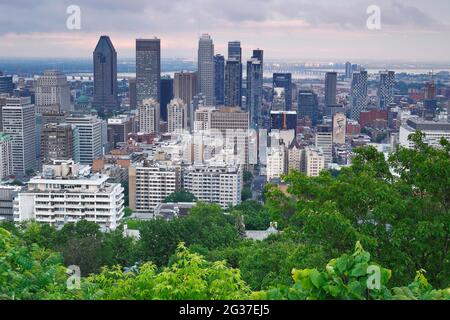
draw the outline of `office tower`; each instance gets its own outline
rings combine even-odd
[[[108,119],[107,125],[108,129],[108,143],[111,149],[116,149],[120,143],[126,143],[128,140],[128,135],[133,132],[133,117],[128,115],[118,115],[118,116]]]
[[[132,78],[128,80],[129,88],[129,92],[128,92],[130,104],[130,108],[133,109],[137,108],[137,91],[136,82],[136,78]]]
[[[66,118],[66,122],[75,126],[78,133],[74,143],[78,145],[79,154],[74,155],[74,160],[84,165],[91,165],[93,161],[99,158],[103,155],[104,135],[103,131],[104,129],[103,121],[95,116],[82,115],[80,116],[73,115]]]
[[[153,39],[136,39],[136,80],[137,100],[138,106],[142,104],[144,99],[153,99],[160,103],[161,95],[161,43],[160,39],[155,38]]]
[[[139,120],[140,132],[148,134],[160,132],[159,131],[160,114],[159,116],[160,104],[156,100],[152,99],[144,99],[142,104],[139,108]]]
[[[343,113],[335,113],[333,117],[333,143],[336,144],[345,144],[346,138],[347,116]]]
[[[12,222],[14,221],[14,202],[20,192],[24,190],[22,186],[14,186],[8,185],[2,184],[4,185],[0,185],[0,221],[4,220]]]
[[[320,172],[326,168],[325,163],[325,158],[321,150],[316,149],[314,148],[309,147],[305,148],[305,167],[306,175],[309,177],[316,177],[320,175]]]
[[[198,92],[198,72],[182,72],[180,73],[175,73],[174,78],[174,98],[178,98],[182,100],[188,107],[188,111],[187,118],[189,128],[192,128],[194,126],[191,123],[194,111],[192,109],[192,102],[194,98]]]
[[[42,114],[44,113],[66,111],[70,111],[70,88],[65,75],[58,71],[52,70],[44,71],[44,75],[39,77],[36,84],[36,113]]]
[[[328,164],[332,163],[333,159],[332,155],[333,137],[333,131],[331,126],[327,125],[318,125],[317,128],[315,143],[316,148],[320,149],[322,152],[325,159],[325,168],[327,168]]]
[[[108,175],[92,174],[89,167],[80,165],[70,160],[58,161],[43,166],[43,175],[32,178],[27,184],[27,189],[19,194],[14,205],[14,222],[20,222],[32,220],[40,223],[49,224],[56,227],[61,227],[66,223],[74,223],[84,220],[98,224],[102,231],[115,230],[124,216],[124,190],[120,183],[108,183]]]
[[[350,62],[346,62],[345,65],[345,78],[347,79],[351,79],[352,77],[352,64]]]
[[[203,34],[199,40],[198,55],[198,88],[200,93],[204,94],[206,101],[206,105],[215,105],[214,97],[215,95],[215,86],[214,79],[215,81],[214,62],[214,45],[211,36],[207,34]]]
[[[168,166],[156,163],[152,163],[148,161],[144,161],[143,163],[138,163],[129,167],[129,204],[131,209],[136,212],[152,213],[159,204],[163,203],[166,198],[173,193],[180,190],[181,186],[181,176],[180,167],[176,166]]]
[[[316,125],[318,120],[318,99],[316,94],[311,90],[299,90],[298,101],[298,107],[297,114],[299,118],[303,118],[307,117],[311,120],[313,125]]]
[[[294,170],[300,172],[301,172],[304,166],[303,159],[304,148],[299,145],[296,141],[293,141],[287,150],[287,154],[288,172]]]
[[[0,181],[9,176],[13,174],[13,170],[12,149],[12,141],[11,137],[1,132],[0,133]],[[1,206],[0,209],[1,211]]]
[[[195,111],[194,116],[193,124],[194,124],[193,130],[194,132],[198,132],[203,130],[207,130],[211,129],[211,118],[212,112],[216,110],[214,107],[209,107],[201,106]]]
[[[73,147],[74,141],[73,132],[77,128],[73,125],[64,123],[62,124],[47,124],[42,128],[41,135],[41,159],[44,164],[50,163],[54,160],[68,160],[73,159]]]
[[[13,95],[14,87],[13,81],[13,77],[12,76],[8,76],[4,75],[0,70],[0,94],[4,94]]]
[[[46,124],[53,123],[55,124],[64,123],[66,118],[67,118],[68,114],[63,112],[55,112],[57,113],[52,112],[50,113],[45,113],[41,115],[42,122],[42,126],[45,126]]]
[[[337,72],[327,72],[325,78],[325,106],[331,106],[336,105],[337,101],[336,102],[337,84]]]
[[[295,130],[297,126],[297,112],[295,111],[271,111],[270,115],[271,119],[271,124],[270,128],[273,130]]]
[[[225,70],[225,106],[235,107],[241,105],[242,98],[241,93],[241,87],[242,67],[240,62],[236,58],[232,58],[227,60]]]
[[[225,104],[225,59],[223,55],[218,54],[214,56],[215,74],[215,95],[216,105],[221,106]]]
[[[242,53],[241,42],[239,41],[230,41],[228,44],[228,60],[236,60],[238,61],[240,66],[239,77],[239,102],[238,106],[242,106],[242,81],[243,83],[242,75],[243,71],[242,62]]]
[[[246,99],[247,103],[247,109],[250,114],[250,117],[252,125],[258,125],[261,119],[261,113],[262,99],[263,91],[262,93],[263,81],[263,51],[258,49],[253,51],[253,55],[251,59],[247,63],[247,95]]]
[[[353,77],[352,82],[350,95],[351,109],[351,119],[359,121],[361,111],[365,110],[367,106],[368,100],[368,89],[367,85],[368,75],[366,71],[357,72],[353,73]]]
[[[118,95],[117,82],[117,53],[109,37],[107,36],[101,36],[95,49],[93,54],[94,76],[94,99],[93,97],[92,107],[96,109],[101,113],[109,113],[119,107],[117,93]]]
[[[168,104],[174,99],[174,83],[173,79],[169,76],[163,76],[161,79],[161,94],[160,111],[160,115],[161,121],[168,121],[167,108]]]
[[[395,71],[381,71],[379,75],[380,79],[378,90],[378,94],[379,108],[383,110],[387,110],[389,105],[389,104],[393,103],[394,99]]]
[[[187,128],[187,105],[180,99],[174,99],[167,105],[168,121],[168,133],[182,134]]]
[[[198,201],[209,203],[215,203],[219,205],[224,209],[239,205],[241,202],[241,194],[243,183],[243,174],[241,166],[214,166],[200,165],[198,166],[192,166],[183,170],[183,188],[194,194]]]
[[[2,118],[3,122],[3,129],[4,133],[10,136],[12,140],[12,149],[13,171],[14,175],[22,176],[26,174],[28,170],[36,170],[35,125],[35,106],[31,102],[31,97],[22,97],[20,98],[9,98],[6,100],[6,104],[3,108]]]
[[[285,109],[282,109],[287,111],[292,110],[292,74],[290,73],[274,73],[273,76],[273,88],[284,88],[285,96]]]
[[[237,157],[237,161],[242,165],[247,165],[249,162],[249,138],[248,131],[250,127],[249,118],[249,113],[241,110],[239,107],[228,107],[218,110],[214,110],[211,112],[210,125],[210,129],[212,129],[213,134],[216,132],[220,132],[220,136],[224,141],[225,145],[232,148],[234,150],[233,154]]]

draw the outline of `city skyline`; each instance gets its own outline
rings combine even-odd
[[[377,3],[381,11],[381,30],[370,30],[365,26],[369,15],[366,11],[371,2],[364,0],[354,0],[338,3],[320,0],[312,4],[302,1],[279,0],[255,1],[251,0],[244,3],[197,0],[188,6],[182,6],[179,1],[166,2],[158,1],[147,2],[139,0],[126,2],[109,1],[107,5],[97,5],[81,0],[76,3],[81,9],[81,30],[69,30],[66,26],[68,1],[61,1],[57,4],[44,1],[23,6],[26,1],[8,1],[0,5],[0,41],[3,45],[0,49],[0,57],[43,57],[80,58],[88,55],[100,35],[109,34],[121,58],[132,58],[136,38],[151,38],[155,36],[161,39],[163,57],[196,59],[196,42],[201,34],[208,33],[214,38],[217,52],[226,53],[229,40],[241,40],[244,59],[253,48],[264,47],[267,52],[267,59],[311,59],[337,59],[342,60],[355,58],[420,61],[449,61],[450,45],[442,40],[448,38],[450,30],[445,13],[450,9],[450,3],[441,0],[425,3],[415,0],[381,0]]]

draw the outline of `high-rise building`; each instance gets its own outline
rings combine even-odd
[[[174,80],[174,98],[178,98],[182,100],[188,107],[187,119],[189,128],[193,128],[193,121],[192,119],[194,115],[194,111],[192,107],[192,102],[194,98],[198,92],[198,85],[197,72],[184,72],[180,73],[175,73]]]
[[[41,135],[41,159],[44,164],[50,163],[54,160],[69,160],[73,159],[74,154],[73,150],[74,146],[74,140],[73,131],[77,130],[75,126],[67,123],[61,124],[47,124],[42,128]]]
[[[351,118],[354,120],[359,120],[360,113],[367,108],[368,98],[368,89],[367,85],[368,75],[367,71],[362,71],[360,72],[354,72],[353,75],[350,95],[351,109]]]
[[[95,49],[93,54],[94,76],[94,98],[92,104],[92,106],[101,112],[112,113],[110,112],[118,107],[118,99],[117,95],[118,91],[117,86],[117,53],[109,37],[107,36],[101,36]]]
[[[336,144],[345,144],[346,134],[347,121],[347,117],[342,113],[335,113],[333,117],[333,143]]]
[[[20,192],[24,190],[22,186],[14,186],[8,185],[2,184],[4,185],[0,185],[0,220],[4,220],[14,222],[14,202]]]
[[[141,105],[145,99],[153,99],[158,102],[161,102],[161,43],[160,39],[155,38],[153,39],[136,39],[136,79],[137,101],[138,105]]]
[[[332,151],[333,143],[333,134],[332,127],[328,125],[320,125],[316,127],[318,128],[317,129],[315,141],[315,145],[317,149],[321,150],[325,160],[324,164],[326,169],[328,166],[328,164],[332,163],[333,159]]]
[[[137,108],[137,91],[136,82],[136,78],[132,78],[128,80],[129,90],[128,94],[130,103],[130,108],[133,109]]]
[[[261,113],[263,89],[263,51],[258,49],[253,51],[253,55],[251,59],[247,63],[247,95],[246,99],[247,105],[247,109],[250,114],[250,117],[252,125],[258,125],[261,119]]]
[[[12,141],[11,137],[5,134],[0,132],[0,180],[2,180],[7,177],[13,174],[12,148]],[[0,212],[1,210],[2,209],[0,205]]]
[[[352,72],[353,72],[352,68],[352,64],[350,62],[346,62],[345,65],[345,78],[347,79],[351,79],[352,77]]]
[[[183,188],[194,194],[198,201],[218,204],[224,209],[239,205],[241,202],[241,193],[243,184],[242,169],[239,165],[235,166],[209,166],[203,165],[201,166],[194,166],[186,168],[183,172]]]
[[[79,154],[74,154],[74,160],[84,165],[91,165],[93,161],[99,158],[103,155],[104,139],[104,122],[95,116],[82,115],[80,116],[73,115],[73,116],[66,118],[66,122],[74,125],[77,130],[77,135],[74,140],[78,150],[79,150]]]
[[[0,94],[5,94],[12,95],[14,90],[13,78],[12,76],[8,76],[4,75],[0,70]]]
[[[9,98],[6,100],[6,104],[3,108],[2,118],[3,124],[3,129],[4,133],[10,136],[12,140],[12,150],[13,172],[15,175],[22,176],[26,174],[28,170],[36,170],[35,125],[36,127],[35,116],[35,106],[31,102],[31,97],[22,97],[20,98]]]
[[[187,105],[180,99],[174,99],[167,105],[168,121],[168,133],[182,134],[187,128]]]
[[[337,81],[337,72],[327,72],[325,78],[325,106],[331,106],[336,105]]]
[[[223,55],[218,54],[214,56],[215,74],[215,95],[216,105],[221,106],[225,104],[225,59]]]
[[[242,73],[243,69],[242,64],[242,53],[241,42],[239,41],[230,41],[228,44],[228,60],[236,60],[238,61],[240,66],[239,77],[239,104],[236,106],[242,106],[242,86],[243,80]]]
[[[275,179],[280,179],[286,172],[286,149],[284,145],[280,145],[273,147],[269,147],[267,151],[267,168],[266,166],[267,174],[266,172],[268,182]]]
[[[315,177],[319,176],[321,171],[325,169],[325,158],[321,150],[316,149],[308,147],[305,150],[305,167],[306,175],[309,177]]]
[[[159,116],[160,104],[156,100],[152,99],[144,99],[139,109],[139,122],[140,132],[148,134],[160,132],[159,131],[160,114]]]
[[[303,118],[307,117],[311,120],[313,125],[316,125],[318,120],[318,100],[317,95],[311,90],[299,90],[298,101],[298,105],[297,114],[299,118]]]
[[[149,161],[145,161],[129,167],[129,200],[130,208],[136,212],[153,213],[155,208],[165,200],[170,195],[175,192],[180,190],[181,186],[181,174],[180,167],[176,166],[169,166],[156,163],[150,163]]]
[[[199,40],[198,55],[198,82],[199,91],[205,96],[207,105],[215,105],[215,87],[214,56],[214,45],[211,36],[207,34],[203,34]]]
[[[61,227],[67,223],[75,223],[84,220],[98,224],[102,231],[115,230],[124,216],[124,190],[120,183],[108,183],[108,175],[92,174],[89,166],[82,166],[72,161],[55,161],[51,164],[43,165],[43,176],[33,177],[27,184],[27,190],[19,193],[14,204],[14,222],[20,222],[33,220],[39,223],[49,224],[56,227]]]
[[[161,79],[161,92],[160,113],[160,117],[161,121],[168,121],[167,107],[170,102],[174,99],[174,83],[173,79],[169,76],[163,76]]]
[[[242,66],[240,62],[236,58],[232,58],[227,60],[225,70],[225,106],[235,107],[241,105],[242,98],[241,96]]]
[[[54,70],[49,70],[44,72],[44,75],[39,77],[36,84],[36,113],[42,114],[44,113],[66,111],[70,111],[70,88],[65,75],[58,71]]]
[[[379,75],[380,79],[378,90],[378,96],[379,108],[383,110],[387,110],[389,105],[394,102],[394,93],[395,75],[395,71],[381,71]]]
[[[292,74],[290,73],[274,73],[273,76],[273,81],[274,95],[275,93],[275,88],[284,88],[285,96],[284,94],[285,100],[285,108],[284,110],[288,111],[292,110]]]
[[[272,104],[271,111],[286,111],[286,96],[285,98],[286,93],[284,88],[281,88],[277,87],[273,89]]]
[[[297,115],[296,111],[271,111],[270,115],[271,119],[271,125],[270,127],[273,131],[273,129],[278,130],[295,130],[297,126]]]
[[[108,129],[108,139],[109,147],[113,149],[117,148],[119,143],[126,143],[128,140],[128,135],[133,132],[133,127],[134,117],[127,115],[119,115],[108,119],[107,123]]]

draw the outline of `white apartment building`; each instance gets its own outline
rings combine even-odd
[[[409,148],[413,148],[414,144],[410,141],[408,139],[409,136],[417,131],[422,131],[425,135],[425,142],[430,145],[434,147],[440,146],[439,141],[444,138],[450,141],[450,122],[444,121],[427,121],[416,117],[412,117],[406,121],[407,122],[400,127],[399,138],[399,142],[402,147]]]
[[[305,149],[305,165],[306,173],[308,177],[315,177],[319,176],[321,171],[325,168],[325,157],[322,152],[321,150],[310,148],[309,147]]]
[[[70,111],[70,89],[65,75],[58,71],[54,70],[49,70],[44,72],[44,75],[39,77],[36,86],[36,112],[41,114],[44,113],[49,112]]]
[[[317,130],[315,138],[315,144],[316,148],[321,149],[323,154],[325,158],[325,168],[329,168],[327,166],[333,162],[332,146],[333,148],[333,134],[332,127],[327,125],[317,126]]]
[[[174,99],[167,105],[168,123],[168,133],[175,134],[180,134],[184,133],[187,128],[187,117],[188,113],[187,106],[181,99]]]
[[[104,230],[115,230],[124,215],[124,188],[119,184],[107,183],[109,176],[90,173],[90,167],[77,164],[72,161],[60,161],[56,160],[50,165],[44,165],[42,176],[33,178],[28,182],[26,190],[18,194],[14,202],[14,221],[19,222],[33,220],[40,223],[46,223],[60,228],[66,223],[73,223],[84,220],[96,223]]]
[[[269,182],[275,179],[281,179],[282,175],[286,174],[286,153],[284,145],[280,145],[275,147],[271,147],[267,149],[267,164],[266,169],[267,181]]]
[[[129,167],[129,196],[130,208],[136,212],[143,213],[153,213],[156,207],[160,204],[170,195],[175,192],[180,190],[181,178],[180,167],[173,165],[166,165],[158,163],[153,163],[149,161],[145,161],[143,162]]]
[[[142,105],[138,108],[139,118],[139,124],[140,132],[148,134],[155,133],[159,132],[160,114],[160,110],[159,112],[160,107],[159,103],[153,99],[144,99]]]
[[[241,203],[241,193],[243,185],[242,169],[240,165],[232,166],[218,166],[201,165],[197,166],[192,166],[183,170],[183,188],[194,194],[198,201],[202,202],[215,203],[225,209],[231,206],[235,206]]]
[[[7,177],[11,175],[12,175],[13,171],[12,152],[12,145],[11,138],[8,136],[2,133],[0,133],[0,180],[2,180]]]

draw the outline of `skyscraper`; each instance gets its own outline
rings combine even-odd
[[[220,106],[225,104],[225,59],[223,55],[218,54],[214,56],[215,72],[215,95],[216,105]]]
[[[346,62],[345,65],[345,78],[347,79],[351,79],[352,77],[352,64],[350,62]]]
[[[242,64],[242,53],[241,42],[239,41],[230,41],[228,44],[228,60],[237,60],[239,63],[240,68],[239,75],[239,102],[238,106],[242,106],[242,73],[243,69]]]
[[[329,106],[336,105],[336,101],[337,81],[337,72],[327,72],[325,78],[325,106]]]
[[[7,177],[11,175],[13,173],[12,150],[12,141],[11,137],[5,134],[0,132],[0,180],[2,180]],[[3,205],[2,207],[3,210],[0,210],[0,212],[4,210]]]
[[[136,39],[136,79],[137,101],[138,105],[141,105],[145,99],[153,99],[159,103],[161,100],[161,43],[160,39],[155,38],[153,39]]]
[[[160,119],[167,122],[168,121],[168,117],[167,110],[168,105],[174,97],[174,83],[173,79],[169,76],[163,76],[161,79],[161,93],[160,114]]]
[[[64,111],[70,111],[70,88],[65,75],[58,71],[54,70],[49,70],[44,72],[44,75],[38,78],[36,88],[36,113],[42,114],[44,113]],[[96,81],[102,81],[101,79]]]
[[[311,90],[299,90],[298,101],[298,107],[297,114],[299,118],[303,118],[308,117],[312,121],[313,125],[317,124],[318,118],[318,99],[316,94]]]
[[[74,161],[79,162],[85,165],[91,165],[94,160],[100,158],[103,154],[103,128],[104,126],[103,121],[95,116],[89,116],[85,115],[79,116],[73,115],[73,116],[66,118],[66,122],[74,125],[77,130],[77,135],[74,140],[74,143],[79,151],[79,153],[74,155]]]
[[[257,125],[260,121],[261,115],[263,80],[263,50],[258,49],[253,51],[253,55],[251,59],[247,61],[247,109],[250,114],[250,120],[253,125]]]
[[[136,82],[136,78],[132,78],[128,80],[129,90],[129,94],[128,92],[130,104],[130,108],[133,109],[137,108],[137,91]]]
[[[74,143],[73,132],[77,128],[73,125],[65,123],[61,124],[53,124],[51,123],[44,126],[41,132],[41,158],[43,163],[46,164],[50,163],[53,160],[68,160],[73,159],[73,147]]]
[[[186,104],[188,109],[187,114],[188,127],[193,129],[193,124],[194,110],[192,110],[192,102],[194,98],[198,92],[198,81],[197,72],[183,72],[181,73],[175,73],[174,80],[174,98],[178,98],[182,100]]]
[[[118,107],[117,92],[117,53],[109,37],[107,36],[101,36],[95,49],[93,54],[94,76],[94,98],[92,104],[93,108],[95,108],[100,112],[110,111],[115,109]]]
[[[368,75],[367,71],[362,71],[360,72],[354,72],[353,75],[350,95],[351,101],[351,119],[360,121],[359,120],[360,115],[361,111],[365,110],[367,106],[368,100],[368,90],[367,85]]]
[[[387,107],[394,101],[394,93],[395,75],[395,71],[381,71],[379,75],[380,79],[378,90],[378,94],[379,108],[387,111]]]
[[[214,72],[214,45],[211,36],[207,34],[203,34],[199,40],[198,55],[198,74],[199,92],[205,95],[207,105],[215,105],[215,85],[214,81],[215,77]]]
[[[241,64],[236,58],[232,58],[227,60],[225,70],[225,106],[240,106],[242,98],[241,95]]]
[[[290,73],[274,73],[273,76],[273,88],[284,88],[285,105],[285,109],[283,110],[292,110],[292,74]]]
[[[35,131],[35,106],[31,102],[31,97],[23,97],[19,98],[8,98],[4,107],[2,116],[3,120],[3,129],[4,133],[10,136],[12,140],[12,150],[13,172],[15,175],[24,176],[29,169],[36,170],[36,164]]]
[[[0,94],[7,94],[12,95],[14,90],[13,78],[12,76],[8,76],[4,75],[0,70]]]
[[[187,105],[180,99],[174,99],[167,105],[168,119],[168,133],[182,134],[187,128]]]

